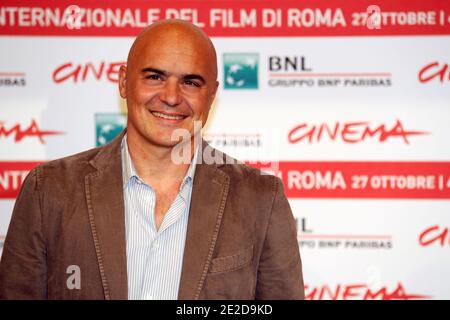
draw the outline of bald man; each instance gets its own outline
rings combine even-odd
[[[280,180],[237,162],[211,147],[201,139],[201,127],[205,124],[218,87],[216,54],[213,44],[204,32],[189,23],[175,20],[165,20],[145,28],[135,40],[129,53],[127,64],[120,69],[119,90],[128,107],[127,129],[108,145],[44,164],[32,170],[24,182],[16,202],[0,263],[0,298],[5,299],[304,299],[304,292],[301,263],[294,220]]]

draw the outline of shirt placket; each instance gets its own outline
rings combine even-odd
[[[164,258],[164,254],[172,254],[169,252],[164,252],[164,243],[171,240],[167,237],[169,228],[175,228],[177,223],[180,219],[184,212],[186,207],[185,199],[188,192],[188,186],[183,182],[183,186],[165,215],[159,230],[156,233],[156,227],[152,228],[155,232],[155,236],[148,249],[148,260],[146,261],[146,265],[144,273],[143,285],[141,293],[141,298],[149,300],[158,299],[162,299],[166,297],[157,296],[158,288],[162,284],[161,281],[166,281],[160,278],[155,271],[161,268],[160,262]],[[152,225],[155,226],[154,219],[154,210],[153,213],[153,217],[151,217]]]

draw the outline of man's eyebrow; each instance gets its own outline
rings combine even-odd
[[[206,83],[205,79],[203,76],[196,74],[183,74],[181,77],[185,80],[198,80],[204,83]],[[153,68],[149,67],[147,67],[141,70],[142,73],[146,73],[148,72],[155,73],[157,74],[166,76],[170,74],[166,71]]]
[[[142,69],[141,72],[144,73],[150,72],[155,73],[161,75],[165,75],[168,73],[162,70],[157,69],[149,67],[146,68]]]
[[[206,82],[204,78],[200,75],[194,74],[185,74],[187,75],[183,75],[183,79],[186,80],[198,80],[204,83]]]

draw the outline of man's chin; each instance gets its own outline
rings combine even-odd
[[[176,146],[179,142],[180,141],[174,141],[169,138],[170,139],[164,139],[158,138],[160,139],[154,139],[150,140],[151,143],[156,146],[163,147],[172,148]]]
[[[178,145],[183,144],[189,143],[193,140],[191,136],[187,137],[176,137],[172,138],[171,136],[164,137],[160,136],[153,139],[151,139],[151,142],[156,145],[163,147],[172,148]]]
[[[161,131],[148,130],[151,132],[142,131],[140,135],[147,143],[148,145],[152,145],[158,147],[172,148],[180,144],[188,143],[192,141],[192,137],[191,133],[187,130],[183,130],[182,134],[177,134],[172,130],[159,130]]]

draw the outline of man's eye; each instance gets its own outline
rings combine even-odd
[[[186,85],[190,86],[199,87],[200,85],[196,82],[190,80],[186,80],[185,83]]]
[[[161,76],[157,74],[152,74],[150,75],[149,75],[145,78],[152,80],[161,80]]]

